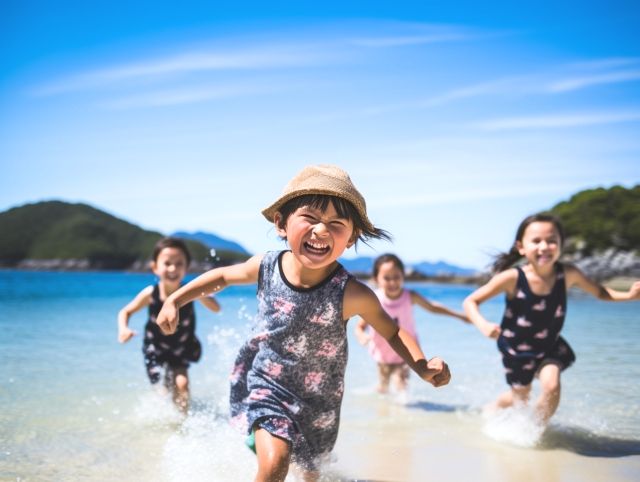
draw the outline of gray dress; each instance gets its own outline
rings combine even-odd
[[[258,314],[252,337],[240,348],[231,377],[230,403],[232,423],[247,433],[257,427],[264,428],[273,435],[289,441],[292,449],[292,460],[307,469],[315,470],[319,460],[333,449],[338,433],[341,402],[344,390],[344,377],[348,353],[345,321],[343,319],[343,302],[345,287],[351,276],[340,264],[322,283],[308,289],[294,287],[286,280],[281,266],[282,252],[267,252],[261,263],[257,290]]]

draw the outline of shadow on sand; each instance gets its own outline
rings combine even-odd
[[[453,412],[461,410],[466,410],[469,408],[464,405],[454,405],[435,403],[427,401],[416,401],[405,404],[405,407],[411,409],[418,409],[426,411],[443,412]]]
[[[636,455],[640,455],[640,440],[633,440],[617,438],[595,434],[584,429],[575,427],[561,427],[549,426],[541,438],[539,448],[543,450],[562,449],[586,456],[595,457],[622,457]]]

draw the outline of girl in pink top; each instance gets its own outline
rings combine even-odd
[[[373,272],[373,278],[377,286],[375,292],[382,306],[392,319],[417,342],[418,340],[412,306],[416,304],[433,313],[452,316],[469,323],[467,317],[462,313],[454,311],[439,303],[429,301],[418,293],[404,288],[404,264],[395,254],[385,254],[380,256],[374,261]],[[406,391],[409,374],[409,368],[390,346],[383,337],[373,330],[367,329],[367,323],[361,318],[356,324],[355,333],[358,340],[362,345],[367,345],[371,356],[378,363],[379,381],[378,392],[383,393],[388,392],[390,380],[393,376],[396,390],[402,392]]]

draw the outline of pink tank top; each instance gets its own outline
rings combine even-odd
[[[376,289],[375,292],[379,299],[383,308],[396,323],[417,341],[417,335],[410,292],[405,288],[399,298],[395,299],[388,298],[381,289]],[[369,352],[376,362],[387,364],[397,364],[404,363],[403,359],[395,352],[384,338],[369,326],[368,331],[371,336],[369,344]]]

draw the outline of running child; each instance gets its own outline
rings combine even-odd
[[[611,302],[640,299],[640,281],[634,283],[627,293],[604,287],[584,275],[577,267],[559,262],[564,236],[562,225],[556,217],[543,213],[524,218],[517,230],[514,243],[509,252],[498,256],[493,266],[497,274],[486,284],[479,288],[465,299],[463,306],[471,322],[486,336],[497,340],[510,390],[500,395],[494,404],[494,408],[506,408],[516,404],[527,404],[533,378],[537,377],[540,381],[541,393],[534,407],[537,420],[545,426],[559,405],[561,388],[560,373],[575,361],[575,355],[568,343],[560,334],[567,310],[567,290],[575,285],[598,299]],[[500,326],[485,319],[479,311],[479,304],[502,293],[506,294],[506,306]],[[512,266],[522,258],[526,261],[520,266]]]
[[[202,275],[168,297],[156,321],[165,332],[173,332],[179,319],[178,308],[201,295],[216,292],[230,285],[257,283],[258,312],[255,332],[241,348],[231,375],[230,407],[232,423],[254,438],[258,464],[256,481],[280,481],[285,479],[290,465],[308,481],[319,480],[320,463],[333,449],[338,432],[347,353],[346,321],[357,314],[379,332],[421,378],[438,387],[449,382],[450,374],[447,365],[439,358],[426,359],[416,342],[391,320],[370,288],[358,281],[336,261],[345,251],[359,240],[390,238],[386,232],[374,226],[367,216],[365,202],[346,172],[333,165],[307,166],[287,184],[282,195],[262,213],[288,245],[288,250],[257,255],[244,263],[212,270]]]
[[[165,387],[172,393],[173,401],[181,411],[186,412],[189,404],[189,389],[188,368],[191,362],[198,362],[202,352],[201,345],[195,334],[196,322],[193,303],[187,303],[180,309],[180,324],[173,335],[164,335],[155,322],[164,301],[179,288],[190,263],[191,257],[186,245],[180,238],[165,237],[159,240],[155,245],[152,256],[151,270],[158,278],[158,282],[145,288],[118,313],[118,339],[120,343],[127,343],[137,333],[129,328],[129,319],[131,315],[148,306],[148,320],[145,326],[145,333],[143,343],[143,352],[147,374],[151,384],[155,385],[162,380]],[[201,303],[215,313],[220,311],[220,304],[212,297],[199,298]]]
[[[384,254],[374,259],[373,270],[373,279],[377,287],[374,291],[382,306],[392,319],[418,343],[418,339],[413,309],[414,304],[432,313],[450,316],[469,323],[467,317],[462,313],[452,310],[438,302],[430,301],[414,290],[409,290],[404,287],[405,271],[404,265],[400,258],[393,254]],[[370,330],[365,320],[359,319],[355,326],[355,334],[360,344],[367,345],[371,356],[377,362],[379,379],[378,392],[387,393],[389,389],[390,380],[393,379],[396,391],[401,394],[406,392],[410,369],[400,356],[392,349],[384,338],[374,330]]]

